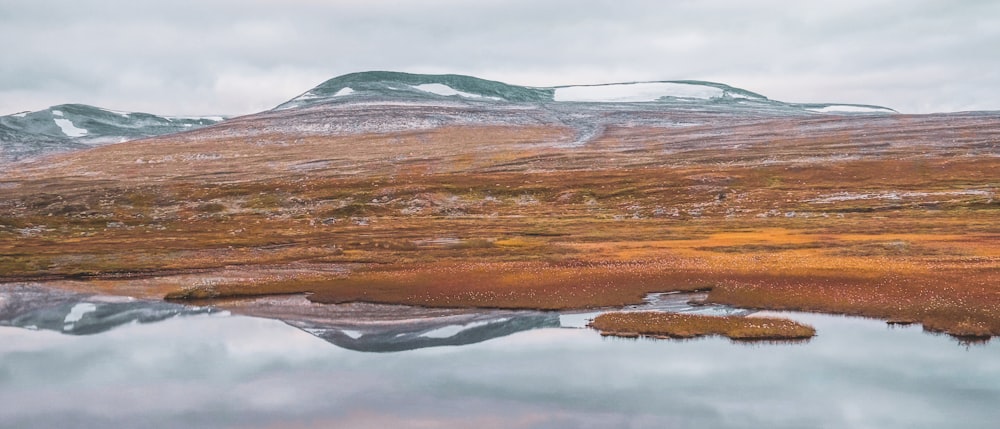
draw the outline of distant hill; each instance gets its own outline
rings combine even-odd
[[[878,106],[851,104],[798,104],[776,101],[756,93],[720,83],[690,80],[629,82],[591,85],[574,85],[547,87],[530,87],[513,85],[469,76],[449,74],[439,75],[418,74],[384,71],[370,71],[348,74],[333,78],[278,106],[277,110],[334,102],[346,102],[370,99],[432,100],[457,99],[469,101],[521,103],[525,102],[544,103],[562,102],[615,103],[702,104],[724,105],[729,104],[750,105],[764,108],[823,113],[895,113],[894,109]]]
[[[49,153],[75,150],[110,143],[115,143],[190,130],[217,123],[225,118],[217,116],[203,117],[166,117],[137,112],[119,112],[81,104],[64,104],[33,112],[24,112],[0,117],[0,161],[13,161]]]

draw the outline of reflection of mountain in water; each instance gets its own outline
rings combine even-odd
[[[134,323],[150,323],[162,321],[172,317],[212,313],[215,309],[191,307],[159,301],[148,301],[122,297],[114,297],[74,293],[34,286],[17,285],[0,287],[0,326],[6,326],[55,331],[71,335],[88,335],[104,332],[125,324]]]
[[[528,330],[542,328],[556,328],[560,326],[559,314],[548,312],[476,309],[442,309],[363,303],[337,304],[316,304],[299,295],[216,301],[213,305],[244,315],[277,319],[343,348],[367,352],[392,352],[439,346],[456,346],[476,343]]]
[[[544,328],[583,328],[591,318],[606,310],[580,311],[564,313],[518,310],[474,309],[447,309],[364,303],[334,304],[316,304],[301,295],[290,295],[217,301],[213,305],[244,315],[277,319],[343,348],[368,352],[393,352],[429,347],[473,344],[523,331]],[[628,306],[617,310],[648,310],[705,314],[746,315],[750,311],[715,305],[691,305],[689,301],[704,301],[706,293],[654,293],[646,297],[643,304]]]
[[[88,335],[104,332],[125,324],[158,322],[175,317],[219,312],[218,308],[248,316],[279,320],[345,349],[366,352],[394,352],[430,347],[468,345],[525,331],[543,328],[584,328],[588,320],[606,310],[563,313],[519,310],[429,308],[366,303],[320,304],[310,302],[303,294],[213,301],[211,307],[195,307],[159,301],[76,293],[30,285],[0,285],[0,325],[54,331],[72,335]],[[643,304],[624,307],[618,310],[650,310],[687,313],[746,315],[750,311],[715,305],[693,306],[688,301],[705,299],[705,294],[685,294],[663,293],[648,295]]]
[[[454,324],[447,320],[429,320],[416,324],[401,324],[338,326],[326,326],[294,320],[285,320],[285,322],[343,348],[359,351],[372,352],[392,352],[439,346],[454,346],[471,344],[509,335],[518,332],[541,328],[554,328],[560,326],[558,314],[548,313],[525,312],[506,316],[481,317],[464,324]]]

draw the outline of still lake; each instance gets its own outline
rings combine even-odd
[[[176,306],[89,296],[28,294],[23,289],[0,296],[0,373],[0,428],[175,428],[179,427],[316,428],[857,428],[995,428],[1000,420],[1000,347],[996,343],[965,345],[947,336],[926,334],[918,326],[893,328],[878,320],[800,313],[780,313],[816,327],[819,336],[803,344],[737,344],[721,337],[680,341],[607,339],[589,329],[575,328],[587,315],[499,313],[485,318],[467,313],[433,316],[450,318],[447,327],[420,325],[419,334],[403,329],[415,322],[395,322],[391,334],[375,322],[360,321],[349,330],[299,318],[291,322]],[[690,308],[665,299],[681,311],[713,311]],[[47,308],[36,301],[49,299]]]

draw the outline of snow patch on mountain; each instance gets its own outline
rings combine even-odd
[[[644,83],[635,83],[600,85],[559,87],[555,89],[554,100],[559,101],[584,102],[653,102],[667,97],[705,100],[722,97],[725,92],[719,88],[708,86],[668,82],[648,82]]]
[[[332,96],[337,97],[349,95],[355,92],[352,88],[348,87],[344,87],[338,91]]]
[[[428,84],[424,84],[412,86],[411,87],[420,91],[427,92],[443,96],[457,96],[469,98],[483,98],[500,99],[495,97],[485,97],[481,95],[457,90],[447,85],[436,83],[432,83]]]
[[[853,105],[827,105],[827,106],[816,108],[808,108],[805,110],[822,113],[893,113],[895,112],[891,109],[875,106]]]
[[[88,132],[86,129],[79,128],[74,125],[72,121],[62,118],[54,118],[56,125],[61,129],[62,133],[71,138],[87,136]]]
[[[108,109],[100,108],[100,110],[111,113],[121,116],[125,118],[128,118],[131,113],[132,112],[127,112],[119,111]]]

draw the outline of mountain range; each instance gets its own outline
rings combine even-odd
[[[699,81],[673,81],[635,82],[595,85],[542,87],[518,86],[461,75],[427,75],[380,71],[347,74],[331,79],[276,107],[273,111],[293,110],[324,105],[342,106],[399,103],[411,105],[443,103],[463,103],[489,106],[512,105],[544,106],[554,109],[580,108],[601,109],[623,105],[645,106],[639,110],[710,110],[766,114],[802,115],[830,113],[843,114],[879,114],[896,113],[891,109],[878,106],[847,104],[800,104],[775,101],[756,93],[719,83]],[[0,117],[0,162],[21,160],[51,153],[74,151],[96,146],[193,130],[221,122],[225,116],[184,117],[161,116],[145,113],[116,111],[80,104],[64,104],[33,112],[23,112]]]

